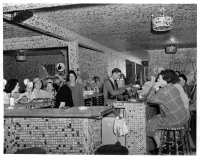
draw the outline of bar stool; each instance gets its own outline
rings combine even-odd
[[[172,155],[187,155],[191,154],[191,152],[189,140],[189,129],[188,124],[187,124],[182,127],[166,128],[162,128],[161,131],[161,145],[159,149],[159,155],[165,154],[164,152],[163,154],[163,147],[167,146],[168,149],[167,150],[168,153],[166,154]]]
[[[31,147],[33,148],[22,149],[15,152],[14,154],[46,154],[46,150],[42,148],[36,147]]]

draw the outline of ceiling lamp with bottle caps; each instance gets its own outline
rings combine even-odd
[[[164,15],[165,9],[163,8],[162,7],[159,11],[162,13],[161,16],[153,18],[153,12],[151,16],[152,18],[152,27],[154,31],[168,31],[172,29],[173,27],[173,23],[174,11],[171,18],[171,16],[166,16]]]

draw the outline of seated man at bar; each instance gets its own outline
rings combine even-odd
[[[181,99],[179,90],[171,83],[174,81],[174,77],[173,73],[169,70],[165,70],[160,72],[158,80],[151,89],[147,99],[148,102],[155,103],[159,104],[161,114],[155,116],[148,121],[147,126],[147,135],[154,138],[155,141],[157,146],[155,149],[150,151],[151,154],[156,155],[158,154],[160,145],[160,130],[158,129],[165,128],[180,127],[185,125],[188,121],[188,116],[187,111]],[[156,91],[157,87],[161,87],[157,92]]]
[[[124,88],[119,89],[117,84],[116,80],[120,78],[121,72],[121,70],[117,68],[114,68],[112,71],[112,75],[107,79],[104,82],[103,90],[104,100],[104,104],[107,104],[108,100],[123,100],[123,97],[118,97],[118,96],[123,94],[125,90]]]

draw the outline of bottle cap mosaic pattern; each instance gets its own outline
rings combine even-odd
[[[58,119],[52,118],[4,118],[4,153],[8,154],[12,154],[18,150],[26,148],[37,147],[44,148],[47,152],[47,154],[92,154],[96,148],[100,146],[101,142],[101,120],[89,119],[82,119],[78,118],[74,119],[70,118],[56,118]]]
[[[148,106],[144,103],[123,103],[117,102],[112,105],[116,108],[125,108],[126,115],[125,115],[127,127],[128,127],[128,133],[126,136],[126,147],[128,148],[130,156],[131,155],[136,155],[147,154],[149,149],[152,149],[152,146],[154,149],[152,142],[152,140],[149,140],[146,136],[146,119],[147,115],[149,119],[150,115],[151,117],[156,114],[156,110],[155,109]]]

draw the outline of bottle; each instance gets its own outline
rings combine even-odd
[[[11,92],[10,99],[10,105],[13,106],[14,104],[14,98]]]

